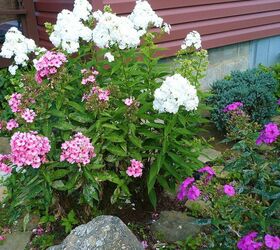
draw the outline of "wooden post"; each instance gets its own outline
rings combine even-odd
[[[28,37],[33,39],[38,46],[39,40],[39,36],[37,26],[37,21],[35,13],[35,9],[33,0],[22,0],[22,6],[26,11],[26,15],[22,17],[23,30],[24,32]]]
[[[104,7],[104,5],[103,0],[91,0],[91,5],[92,3],[93,8],[95,11],[100,10],[102,11]]]

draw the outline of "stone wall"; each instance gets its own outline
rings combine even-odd
[[[231,71],[238,70],[242,71],[248,69],[249,65],[249,58],[250,46],[249,42],[241,43],[213,49],[208,50],[209,56],[209,65],[206,77],[202,81],[202,89],[208,90],[211,84],[215,81],[223,78],[227,75],[231,73]]]
[[[222,47],[208,50],[209,56],[209,66],[206,77],[202,81],[202,89],[206,90],[210,89],[211,84],[215,81],[223,78],[227,75],[232,71],[237,70],[243,71],[247,69],[256,67],[261,64],[268,66],[272,65],[276,63],[280,63],[280,36],[276,36],[257,40]]]

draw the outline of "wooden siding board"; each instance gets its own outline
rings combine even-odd
[[[158,15],[162,17],[165,22],[172,24],[177,24],[190,22],[197,21],[209,20],[219,18],[237,16],[248,14],[264,12],[278,10],[280,9],[280,0],[267,0],[265,3],[261,0],[254,1],[248,1],[237,4],[229,3],[225,4],[221,4],[209,6],[205,6],[186,8],[181,8],[169,10],[158,11]],[[41,12],[36,11],[36,15],[38,20],[38,25],[43,25],[46,21],[54,23],[55,22],[57,13]]]
[[[159,43],[160,46],[167,46],[168,50],[165,53],[166,57],[174,54],[189,31],[196,30],[201,33],[204,47],[208,48],[212,48],[249,40],[280,34],[279,26],[280,20],[280,0],[187,0],[148,0],[153,8],[157,10],[157,14],[163,18],[165,22],[172,24],[172,29],[171,34],[163,37]],[[35,0],[35,5],[39,36],[41,45],[50,46],[47,35],[43,28],[45,22],[55,23],[57,13],[63,9],[72,9],[74,0]],[[135,4],[135,0],[91,0],[94,9],[99,9],[106,4],[110,4],[114,12],[121,14],[126,14],[132,11]]]
[[[202,35],[225,32],[227,31],[236,30],[263,25],[275,23],[278,23],[280,18],[280,10],[277,11],[260,13],[240,16],[217,19],[208,20],[175,25],[172,26],[171,35],[166,35],[159,41],[163,42],[171,40],[185,39],[187,33],[193,30],[196,30]]]
[[[207,49],[212,48],[219,47],[232,44],[258,39],[266,37],[274,36],[280,34],[280,23],[276,23],[274,24],[266,25],[250,28],[232,31],[214,34],[202,36],[202,46]],[[164,52],[164,56],[170,56],[175,55],[179,48],[182,42],[181,40],[166,42],[158,44],[162,48],[166,48],[168,49]]]
[[[183,0],[149,0],[149,2],[154,10],[169,9],[177,8],[182,7],[187,7],[201,5],[206,5],[219,3],[232,2],[236,2],[247,1],[245,0],[187,0],[189,1]],[[126,13],[128,13],[132,11],[135,5],[135,0],[104,0],[104,4],[109,5],[111,6],[114,11],[121,14]]]
[[[172,24],[187,23],[185,22],[199,21],[232,16],[238,16],[246,14],[257,13],[276,10],[280,9],[280,0],[266,0],[265,2],[262,0],[255,0],[253,1],[247,1],[236,3],[232,3],[209,5],[192,7],[188,8],[180,8],[167,10],[157,11],[158,15],[162,17],[165,22]]]

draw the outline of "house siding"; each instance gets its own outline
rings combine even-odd
[[[185,0],[149,0],[150,4],[159,16],[163,17],[164,21],[172,25],[172,29],[171,34],[165,36],[158,42],[159,46],[167,48],[163,56],[173,56],[179,48],[182,41],[185,37],[187,33],[193,30],[197,30],[202,36],[203,47],[207,49],[211,48],[215,48],[227,45],[273,36],[280,34],[280,0]],[[54,23],[58,12],[65,8],[72,10],[74,0],[34,0],[40,40],[40,45],[50,47],[47,35],[44,30],[44,23],[49,22]],[[135,5],[135,0],[92,0],[94,9],[100,9],[105,5],[111,5],[114,12],[123,15],[130,13]]]

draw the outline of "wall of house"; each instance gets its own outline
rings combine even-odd
[[[272,36],[280,34],[280,0],[148,0],[155,11],[163,18],[165,22],[170,23],[173,27],[170,35],[165,36],[159,41],[159,45],[168,49],[164,53],[165,57],[174,55],[180,46],[181,42],[189,31],[196,30],[202,34],[202,38],[205,48],[215,48],[223,46]],[[64,8],[72,10],[74,0],[34,0],[40,40],[40,45],[48,47],[50,46],[47,35],[44,30],[44,22],[55,22],[57,13]],[[113,11],[121,15],[125,15],[131,12],[135,4],[136,0],[91,0],[94,9],[101,9],[105,5],[111,5]]]
[[[16,9],[17,5],[16,0],[0,0],[0,10],[9,9]],[[17,18],[16,15],[0,15],[0,24],[7,21],[16,19]]]

